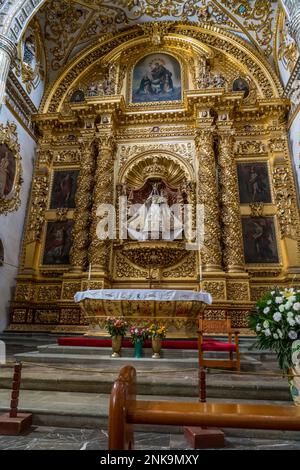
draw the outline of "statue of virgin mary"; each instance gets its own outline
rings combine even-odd
[[[128,232],[131,238],[136,240],[143,241],[151,239],[154,240],[160,239],[167,240],[182,239],[183,225],[181,221],[170,208],[168,204],[168,200],[164,189],[158,190],[157,183],[153,183],[151,192],[145,203],[131,216],[127,223],[128,225]]]

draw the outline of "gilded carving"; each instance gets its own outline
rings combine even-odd
[[[166,279],[175,278],[173,279],[186,278],[195,278],[197,275],[196,257],[195,253],[192,253],[186,257],[182,262],[175,267],[171,269],[169,269],[163,272],[163,278]]]
[[[40,301],[46,302],[48,301],[52,301],[60,299],[61,289],[60,285],[50,286],[52,285],[43,285],[37,288],[37,300]]]
[[[26,243],[31,243],[37,240],[40,240],[41,233],[45,218],[45,212],[47,205],[48,194],[49,188],[49,177],[44,173],[42,174],[37,174],[33,179],[32,186],[32,190],[30,210],[28,218],[26,234]]]
[[[70,325],[74,324],[77,325],[80,321],[80,310],[77,308],[73,308],[66,309],[68,308],[62,308],[60,314],[60,324],[65,324]]]
[[[15,323],[26,323],[26,309],[15,309],[13,312],[12,317],[12,321]]]
[[[237,300],[235,301],[244,300],[250,300],[249,297],[249,288],[248,283],[236,282],[229,282],[227,285],[227,299],[230,300]]]
[[[242,155],[244,154],[248,155],[249,154],[253,154],[255,155],[263,153],[266,151],[265,146],[261,141],[257,141],[251,140],[252,141],[239,142],[237,146],[237,153]]]
[[[256,301],[260,299],[272,286],[266,285],[264,286],[251,286],[250,289],[250,293],[251,299],[252,301]]]
[[[56,151],[54,156],[53,161],[56,164],[76,164],[80,163],[80,152],[77,148],[77,150],[72,149],[70,150],[66,150]]]
[[[59,323],[59,311],[51,310],[42,310],[38,309],[35,313],[35,323],[51,324],[55,324]]]
[[[108,272],[111,257],[112,241],[110,240],[100,240],[96,233],[97,226],[101,218],[97,216],[97,211],[100,204],[112,204],[114,199],[114,187],[113,183],[114,171],[114,154],[115,144],[114,140],[110,134],[104,134],[99,136],[98,145],[98,153],[95,176],[93,199],[92,218],[90,233],[91,241],[89,249],[89,259],[92,264],[103,271]]]
[[[131,279],[137,278],[141,279],[145,279],[147,277],[148,273],[148,272],[138,268],[129,263],[123,255],[119,253],[117,253],[115,259],[115,272],[117,277],[119,278],[126,279],[126,278]]]
[[[222,210],[222,220],[223,244],[224,245],[223,256],[223,261],[226,268],[230,271],[244,270],[244,259],[242,243],[242,234],[240,214],[240,207],[237,183],[237,177],[233,154],[233,137],[231,132],[228,133],[220,133],[219,152],[220,178]]]
[[[0,213],[5,215],[10,212],[17,210],[20,205],[20,193],[22,182],[23,182],[22,175],[20,147],[18,140],[17,128],[15,124],[7,122],[7,125],[0,124]]]
[[[273,152],[284,152],[286,149],[286,140],[283,138],[274,138],[270,139],[270,144],[269,142],[270,150]]]
[[[209,292],[210,292],[214,300],[225,300],[226,298],[225,288],[225,284],[224,282],[212,281],[204,281],[203,283],[203,287],[204,291]]]
[[[264,209],[264,203],[260,202],[252,202],[254,203],[250,203],[251,215],[253,217],[260,217],[263,215]]]
[[[88,230],[90,219],[90,211],[92,204],[93,170],[94,172],[94,148],[92,142],[93,140],[91,135],[90,137],[81,141],[81,153],[82,163],[77,183],[77,189],[75,202],[76,206],[73,231],[73,242],[70,253],[70,261],[73,266],[83,269],[87,266],[88,260],[88,250],[90,238]]]
[[[213,129],[205,128],[198,132],[196,140],[199,173],[198,174],[198,195],[197,202],[204,205],[204,217],[205,221],[204,244],[201,255],[203,262],[207,269],[221,269],[221,247],[220,242],[221,238],[221,234],[219,222],[219,209],[216,178],[216,159],[214,151]]]
[[[64,300],[72,300],[74,299],[74,295],[81,290],[81,283],[79,282],[64,282],[63,285],[62,290],[62,294],[61,299]]]
[[[31,284],[17,284],[16,289],[15,296],[15,300],[18,301],[30,301],[33,299],[34,295],[34,293],[33,288]]]
[[[276,205],[277,205],[278,217],[280,226],[281,236],[284,237],[297,238],[297,216],[295,212],[296,203],[294,195],[294,190],[288,168],[284,166],[275,166],[273,173],[273,181]]]

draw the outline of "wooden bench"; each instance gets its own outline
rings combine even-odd
[[[130,366],[126,366],[121,370],[118,378],[113,386],[110,400],[109,419],[109,450],[129,450],[134,448],[133,424],[140,424],[188,426],[213,426],[225,428],[231,427],[236,428],[265,429],[278,430],[291,430],[296,431],[300,430],[300,408],[295,406],[288,406],[222,403],[198,403],[163,401],[136,401],[136,370]]]

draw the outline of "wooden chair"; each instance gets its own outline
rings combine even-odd
[[[131,366],[126,366],[121,370],[118,378],[114,384],[111,394],[109,412],[109,427],[108,450],[134,450],[134,443],[133,424],[187,426],[203,426],[227,428],[264,429],[300,431],[300,407],[274,405],[238,403],[200,403],[184,402],[136,400],[136,370]]]
[[[220,320],[210,320],[205,318],[205,311],[199,315],[198,343],[199,357],[199,367],[216,367],[240,370],[240,360],[238,332],[237,330],[232,330],[231,325],[231,316],[229,312],[225,311],[225,318]],[[226,353],[228,353],[228,358],[209,358],[205,357],[205,352],[217,352],[222,353],[222,357]],[[215,340],[213,337],[203,337],[209,333],[224,334],[227,336],[228,341]]]

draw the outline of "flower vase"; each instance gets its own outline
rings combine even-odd
[[[142,356],[142,352],[143,342],[140,340],[136,340],[134,344],[134,358],[141,358]]]
[[[160,357],[160,353],[162,344],[161,343],[161,339],[159,338],[152,338],[152,349],[153,353],[152,358],[157,359],[161,358]]]
[[[112,353],[111,357],[116,358],[116,357],[120,357],[120,353],[122,345],[122,338],[124,337],[120,336],[122,335],[112,336]]]

